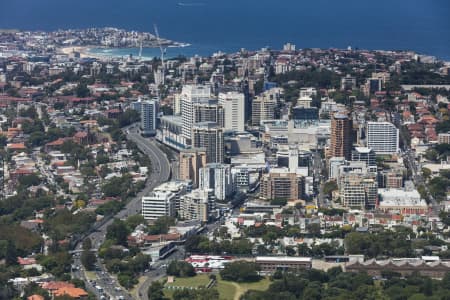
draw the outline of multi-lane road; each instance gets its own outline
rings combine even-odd
[[[133,141],[144,154],[148,156],[152,164],[152,168],[148,178],[144,189],[128,202],[124,209],[114,216],[121,219],[141,212],[141,198],[151,192],[158,185],[169,180],[171,175],[170,164],[164,152],[160,150],[156,143],[153,139],[145,138],[140,135],[136,125],[132,125],[124,129],[129,140]],[[99,300],[105,294],[108,298],[115,299],[133,299],[133,297],[116,283],[114,278],[109,274],[102,263],[98,260],[95,275],[95,279],[88,279],[81,263],[79,254],[74,254],[74,262],[73,275],[78,278],[82,279],[85,283],[87,288],[96,295]],[[92,242],[93,248],[96,249],[104,242],[107,228],[113,221],[113,218],[97,227],[95,231],[88,235]],[[148,275],[163,276],[162,272],[153,272]],[[82,241],[75,248],[80,250],[82,246]],[[143,293],[142,288],[139,293]]]

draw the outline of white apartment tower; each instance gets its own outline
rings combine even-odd
[[[225,201],[233,192],[233,183],[231,169],[230,165],[225,164],[221,164],[211,163],[213,164],[208,164],[203,168],[200,169],[199,174],[199,189],[212,189],[214,192],[216,198],[221,201]]]
[[[225,115],[224,122],[224,130],[244,131],[245,127],[245,98],[243,93],[235,92],[228,92],[226,93],[220,93],[218,97],[219,99],[219,103],[223,106]]]
[[[180,97],[180,112],[182,116],[182,136],[190,141],[192,128],[194,121],[194,104],[199,103],[206,102],[211,99],[211,90],[210,86],[206,85],[184,85]]]
[[[377,155],[381,155],[385,154],[387,155],[397,153],[399,150],[399,130],[392,123],[388,122],[367,122],[367,147],[373,150]]]

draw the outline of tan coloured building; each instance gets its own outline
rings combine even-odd
[[[273,169],[270,173],[266,174],[262,177],[261,184],[261,194],[262,198],[269,200],[278,199],[297,200],[302,198],[303,192],[304,177],[296,172],[290,172],[286,169],[281,168],[279,169]]]
[[[193,148],[189,149],[185,149],[180,152],[179,165],[179,180],[191,180],[194,187],[198,187],[199,181],[199,169],[205,167],[207,159],[206,158],[206,150],[203,148]]]
[[[331,121],[331,137],[329,153],[330,153],[330,157],[344,157],[348,160],[350,160],[352,147],[352,121],[347,114],[341,112],[333,115]]]

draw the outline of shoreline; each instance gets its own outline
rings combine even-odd
[[[67,46],[69,47],[63,47],[57,48],[57,52],[59,52],[63,54],[69,55],[72,53],[76,52],[80,53],[80,57],[83,58],[96,58],[100,59],[101,57],[98,55],[97,55],[90,53],[90,51],[92,48],[92,46],[71,46],[73,47]]]
[[[72,46],[58,47],[56,52],[62,54],[69,55],[75,52],[81,53],[79,57],[84,58],[107,59],[120,58],[128,55],[114,55],[107,52],[103,53],[93,53],[92,50],[95,49],[99,49],[110,50],[111,53],[115,50],[132,49],[140,49],[136,47],[114,47],[86,45],[87,46]],[[185,44],[173,45],[167,46],[166,49],[171,48],[183,48],[191,46],[191,44],[183,43]],[[159,49],[159,47],[145,47],[142,49]],[[143,56],[142,58],[151,59],[154,57],[147,57]]]

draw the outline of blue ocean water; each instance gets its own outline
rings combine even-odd
[[[301,0],[106,0],[0,0],[0,28],[39,29],[51,30],[61,28],[77,28],[111,26],[137,30],[153,31],[153,23],[158,25],[161,36],[171,39],[192,44],[190,52],[201,54],[210,54],[218,50],[229,52],[244,48],[253,50],[266,46],[279,49],[286,42],[293,42],[300,48],[318,47],[323,48],[337,47],[344,48],[350,45],[355,48],[376,49],[408,49],[450,60],[450,0]]]

